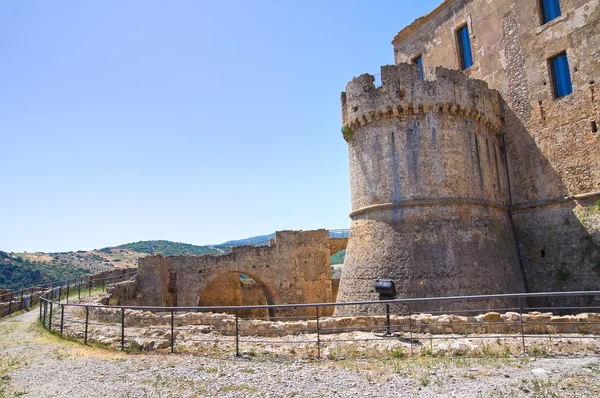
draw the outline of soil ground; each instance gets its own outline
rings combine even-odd
[[[229,355],[218,357],[194,354],[128,354],[62,340],[41,329],[37,322],[37,310],[0,321],[0,398],[17,396],[32,397],[210,397],[214,396],[237,397],[364,397],[368,396],[389,397],[600,397],[600,356],[593,354],[578,355],[574,348],[568,355],[552,357],[492,357],[486,358],[405,356],[363,359],[340,355],[321,360],[285,359],[248,353],[240,359]]]

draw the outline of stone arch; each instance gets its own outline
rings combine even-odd
[[[338,262],[339,258],[338,253],[343,251],[345,256],[346,247],[347,243],[347,238],[344,238],[343,241],[340,239],[332,244],[331,239],[330,240],[330,252],[332,252],[330,262],[331,269],[332,287],[332,295],[333,301],[336,301],[337,295],[339,288],[342,269],[343,262],[341,263]],[[333,251],[339,249],[339,250],[335,252]]]
[[[196,302],[196,306],[239,306],[272,305],[276,303],[272,292],[272,288],[259,277],[255,274],[246,270],[229,269],[225,269],[221,272],[216,272],[204,281],[197,291]],[[240,317],[264,318],[274,319],[276,312],[272,309],[248,309],[237,312]],[[220,311],[218,312],[235,313],[235,311]]]
[[[333,255],[347,247],[348,240],[347,236],[343,238],[329,238],[329,241],[330,255]]]
[[[312,231],[278,231],[269,246],[234,246],[229,254],[221,255],[187,256],[150,256],[139,259],[138,285],[140,292],[140,304],[150,306],[167,306],[190,307],[196,306],[200,294],[218,275],[229,272],[239,273],[247,275],[265,287],[270,305],[290,304],[290,307],[277,309],[277,316],[314,316],[315,307],[294,307],[293,304],[332,302],[332,288],[330,264],[330,240],[328,231],[323,229]]]

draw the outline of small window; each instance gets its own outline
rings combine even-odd
[[[556,18],[561,15],[560,4],[560,0],[540,0],[540,8],[542,19],[542,23],[544,24]]]
[[[420,55],[412,59],[412,63],[418,65],[419,67],[420,75],[422,81],[424,78],[424,73],[423,69],[422,56]]]
[[[566,51],[549,60],[550,69],[553,82],[554,94],[554,98],[560,98],[572,93],[572,86],[567,56]]]
[[[457,35],[459,51],[460,65],[461,69],[464,70],[470,67],[473,63],[469,33],[468,27],[469,26],[465,25],[457,30]]]

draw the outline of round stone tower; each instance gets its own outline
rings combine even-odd
[[[342,94],[343,134],[349,146],[352,203],[351,228],[337,302],[377,300],[373,282],[378,279],[391,279],[395,281],[398,297],[432,297],[524,292],[524,286],[507,206],[507,182],[500,131],[501,123],[498,93],[482,81],[469,79],[462,72],[436,68],[434,80],[422,80],[417,65],[402,64],[381,67],[381,86],[376,88],[373,76],[365,74],[353,79]],[[421,311],[485,308],[492,303],[456,301],[412,308]],[[336,315],[372,311],[365,308],[337,307]]]

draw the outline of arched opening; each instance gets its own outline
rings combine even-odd
[[[261,282],[257,279],[245,274],[238,272],[227,272],[216,276],[201,293],[198,299],[198,306],[246,306],[269,305],[273,304],[273,300],[268,288]],[[261,309],[247,309],[238,311],[238,315],[243,318],[262,318],[269,319],[274,316],[273,310]],[[235,310],[219,311],[234,314]]]
[[[340,282],[341,274],[343,270],[344,261],[346,252],[346,248],[340,250],[332,255],[330,262],[331,266],[332,288],[332,293],[333,301],[336,301]]]

